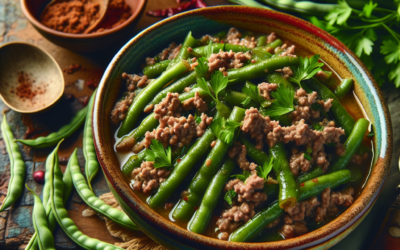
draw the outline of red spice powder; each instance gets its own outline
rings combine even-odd
[[[40,19],[41,23],[50,28],[62,32],[76,34],[82,34],[89,26],[91,21],[95,21],[100,17],[99,12],[100,6],[87,0],[66,0],[52,5],[43,12]],[[102,21],[95,30],[89,33],[100,32],[117,27],[126,21],[132,14],[131,8],[126,4],[125,0],[110,0],[108,8]]]
[[[16,88],[12,88],[9,93],[13,93],[15,94],[20,98],[24,100],[27,99],[32,101],[32,100],[36,95],[40,94],[44,94],[46,91],[46,89],[44,85],[39,86],[34,88],[32,84],[36,82],[27,73],[23,72],[18,72],[18,84]]]
[[[85,70],[85,67],[81,66],[83,65],[77,64],[72,64],[67,67],[63,69],[63,72],[68,74],[72,74],[80,70]]]
[[[316,178],[311,180],[316,183],[318,182],[318,178]]]

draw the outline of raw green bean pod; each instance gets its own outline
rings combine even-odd
[[[340,85],[334,91],[336,96],[340,99],[341,99],[349,93],[352,88],[354,83],[353,79],[343,79]]]
[[[12,206],[22,193],[25,175],[25,164],[21,155],[18,144],[14,141],[14,137],[10,127],[7,122],[5,113],[3,115],[3,119],[1,124],[1,128],[3,140],[6,147],[7,152],[9,156],[10,165],[10,175],[8,187],[6,196],[0,208],[0,212]]]
[[[70,136],[84,123],[87,112],[88,107],[86,107],[77,112],[77,113],[73,118],[69,124],[65,125],[58,130],[60,131],[54,132],[44,137],[39,137],[35,139],[17,139],[16,141],[20,142],[28,146],[35,148],[43,148],[53,146],[55,145],[62,139],[68,138]]]
[[[148,199],[148,205],[152,208],[161,206],[169,198],[179,185],[186,177],[192,169],[195,164],[210,150],[212,141],[215,140],[215,136],[210,127],[205,132],[191,147],[187,153],[180,162],[175,165],[173,170],[169,177],[165,181],[160,184],[159,188],[155,194]],[[213,119],[217,119],[220,115],[218,111]]]
[[[200,207],[196,211],[188,225],[188,230],[200,234],[204,232],[208,225],[213,215],[213,211],[218,203],[222,195],[225,184],[229,178],[230,174],[233,170],[235,168],[235,164],[232,159],[227,159],[219,171],[215,174],[207,188],[203,198],[202,199]]]
[[[344,147],[346,151],[344,155],[337,158],[337,162],[336,160],[332,165],[331,163],[331,171],[335,171],[340,170],[346,167],[351,160],[353,156],[358,150],[359,149],[365,134],[367,130],[369,125],[369,121],[363,118],[360,118],[356,123],[350,135],[347,139],[343,146],[345,146]]]
[[[220,167],[222,163],[229,148],[229,145],[222,141],[217,138],[215,146],[211,150],[206,159],[200,168],[196,175],[192,180],[187,190],[186,194],[186,199],[181,199],[178,204],[175,208],[172,216],[174,219],[182,221],[189,220],[195,211],[195,207],[198,207],[209,184],[213,177]],[[234,107],[227,121],[232,121],[240,123],[243,119],[245,115],[245,110],[238,107]]]
[[[145,75],[151,79],[155,78],[162,74],[167,68],[168,66],[171,62],[171,60],[165,60],[160,62],[153,64],[155,65],[149,65],[145,67],[144,66],[143,73]]]
[[[85,249],[97,250],[101,250],[122,249],[113,245],[91,238],[81,232],[77,227],[74,222],[70,219],[67,211],[64,206],[64,202],[63,200],[64,194],[64,184],[62,178],[62,173],[58,165],[53,167],[50,171],[50,177],[47,181],[49,182],[50,188],[50,200],[51,208],[55,217],[55,218],[60,226],[69,238],[75,242],[76,244]]]
[[[94,103],[94,99],[97,91],[97,88],[93,93],[88,104],[88,108],[84,127],[83,136],[83,151],[84,157],[86,161],[85,166],[85,172],[88,184],[90,189],[93,190],[91,183],[93,179],[99,171],[99,165],[96,154],[95,150],[93,137],[92,130],[92,112]]]
[[[279,207],[279,203],[276,202],[264,209],[257,214],[244,225],[238,229],[230,235],[229,241],[238,242],[247,242],[251,240],[262,230],[269,224],[284,214],[284,210]],[[305,182],[300,188],[300,201],[317,195],[322,192],[326,188],[330,188],[332,189],[348,182],[351,180],[351,175],[349,170],[341,170],[325,175],[321,176],[315,179]]]
[[[34,205],[32,213],[32,219],[38,245],[40,250],[50,250],[54,249],[55,250],[54,243],[54,238],[52,232],[49,228],[49,226],[47,222],[47,217],[46,212],[42,203],[38,195],[35,193],[26,185],[27,189],[30,191],[34,198]]]
[[[188,62],[184,60],[182,60],[165,71],[160,77],[156,79],[149,85],[144,88],[140,94],[135,99],[135,100],[130,107],[127,114],[120,127],[118,131],[118,137],[122,137],[128,133],[133,129],[139,116],[148,103],[152,100],[163,87],[171,81],[191,68]]]
[[[299,190],[297,181],[290,168],[285,149],[282,143],[277,143],[274,147],[270,148],[270,154],[274,159],[274,165],[279,165],[274,167],[274,170],[280,168],[280,171],[276,173],[279,186],[279,206],[282,208],[293,206],[297,203],[299,195]]]
[[[314,15],[316,14],[321,15],[325,15],[339,6],[337,4],[317,3],[307,1],[284,0],[261,0],[259,1],[269,6],[282,10],[287,11],[291,11],[303,14],[309,14]]]
[[[229,70],[228,72],[228,79],[231,80],[228,84],[232,84],[252,79],[266,75],[269,72],[271,72],[277,69],[282,69],[283,67],[294,66],[298,64],[298,58],[289,56],[283,56],[281,57],[275,57],[248,65],[241,68]]]
[[[335,100],[332,103],[332,108],[331,106],[330,111],[333,115],[335,119],[338,123],[345,131],[346,136],[349,136],[355,124],[355,120],[347,111],[333,92],[327,87],[314,78],[304,81],[304,85],[317,92],[320,98],[321,98],[325,101],[331,98]]]
[[[100,214],[108,218],[118,224],[127,228],[134,230],[138,230],[137,226],[134,224],[124,212],[118,209],[112,207],[106,204],[100,199],[96,197],[96,196],[86,183],[86,181],[80,169],[77,156],[77,149],[75,149],[71,156],[68,164],[69,168],[75,188],[82,200],[90,207],[95,211]]]

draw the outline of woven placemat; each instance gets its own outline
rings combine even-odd
[[[91,208],[87,208],[82,212],[82,216],[87,217],[96,215],[105,221],[107,229],[113,237],[119,238],[122,242],[115,243],[115,245],[124,249],[131,250],[164,250],[168,249],[164,247],[155,242],[146,235],[140,231],[136,231],[127,229],[115,223],[109,219],[98,214],[93,210]],[[99,198],[102,200],[108,205],[112,207],[117,209],[122,210],[111,192],[103,194]]]

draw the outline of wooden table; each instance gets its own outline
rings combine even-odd
[[[121,41],[113,47],[99,53],[88,55],[78,54],[59,47],[49,42],[33,29],[21,12],[18,0],[0,0],[0,44],[15,41],[25,41],[39,46],[52,54],[63,70],[72,64],[79,64],[86,68],[72,74],[64,73],[66,84],[65,94],[61,102],[53,109],[40,114],[30,115],[22,115],[13,111],[8,113],[15,137],[21,138],[32,130],[36,133],[52,130],[56,130],[68,121],[75,110],[80,109],[92,91],[85,85],[89,81],[99,82],[103,72],[115,53],[127,41]],[[400,183],[400,176],[397,163],[399,155],[400,145],[400,91],[385,86],[384,92],[392,117],[394,133],[394,152],[391,171],[380,196],[370,213],[357,229],[332,249],[368,249],[374,238],[389,206],[395,200],[395,186]],[[31,219],[33,196],[25,189],[23,194],[12,209],[0,213],[0,249],[22,249],[34,232]],[[105,228],[105,223],[96,217],[85,218],[81,216],[83,210],[87,207],[74,191],[67,205],[70,217],[74,220],[81,231],[91,237],[97,238],[112,244],[118,240],[112,237]],[[44,169],[44,162],[50,150],[35,150],[21,146],[27,169],[26,183],[37,193],[41,193],[42,185],[37,184],[32,177],[33,172]],[[0,143],[0,203],[6,194],[9,174],[9,161],[4,144],[1,138]],[[74,148],[82,146],[82,131],[79,131],[63,143],[59,152],[61,167],[65,168],[67,161]],[[68,239],[58,227],[55,231],[56,249],[76,249],[76,245]],[[176,0],[149,0],[145,10],[174,6]],[[132,37],[138,32],[161,19],[143,15],[132,34]],[[109,191],[101,172],[94,181],[95,192],[98,196]],[[206,4],[213,5],[226,4],[225,0],[206,0]],[[84,162],[81,149],[79,152],[80,165],[84,167]],[[0,101],[0,110],[6,109],[5,105]],[[85,82],[83,90],[80,85],[81,81]]]

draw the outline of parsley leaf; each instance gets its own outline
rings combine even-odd
[[[304,158],[310,161],[312,160],[311,156],[309,154],[305,153],[304,154]]]
[[[230,175],[232,176],[230,177],[233,177],[243,181],[244,182],[245,182],[247,178],[251,176],[251,173],[247,171],[243,171],[243,174]]]
[[[153,139],[150,148],[152,149],[146,149],[146,158],[145,156],[146,161],[154,161],[154,168],[168,167],[166,168],[172,167],[172,165],[171,146],[166,149],[165,149],[160,141]]]
[[[195,114],[194,118],[197,124],[199,124],[201,121],[201,117],[196,114]]]
[[[313,124],[313,126],[314,130],[321,131],[325,130],[324,129],[324,126],[323,126],[317,122]]]
[[[363,16],[364,16],[368,18],[370,18],[373,11],[378,5],[377,3],[373,3],[372,0],[370,0],[370,2],[364,6],[362,13],[360,13],[361,18]]]
[[[282,86],[279,86],[277,90],[271,93],[272,97],[276,99],[268,108],[264,109],[264,113],[265,115],[269,115],[271,117],[278,117],[282,115],[286,114],[294,110],[293,99],[294,101],[294,90],[291,88],[286,88],[281,85]]]
[[[241,102],[241,105],[246,106],[249,104],[250,104],[251,100],[252,101],[251,97],[247,96],[249,97],[245,97],[247,98],[245,99]]]
[[[263,166],[259,166],[256,168],[257,172],[257,175],[262,178],[266,181],[268,180],[268,174],[271,172],[273,165],[274,158],[272,156],[269,162],[264,162]]]
[[[400,61],[398,64],[392,65],[388,76],[390,80],[394,81],[394,83],[396,87],[400,87]]]
[[[352,13],[352,9],[347,3],[345,0],[339,0],[338,3],[338,7],[329,12],[329,13],[325,18],[326,21],[328,21],[330,25],[334,25],[336,23],[339,25],[346,24],[347,19],[348,20]]]
[[[257,103],[261,104],[261,106],[266,107],[270,106],[271,104],[270,100],[268,100],[261,96],[259,92],[258,86],[248,81],[247,81],[243,87],[241,92],[247,95],[254,101]]]
[[[208,84],[204,78],[199,78],[198,77],[197,82],[198,87],[199,87],[204,90],[207,94],[215,100],[217,101],[213,94],[212,93],[208,85]]]
[[[224,76],[222,72],[218,71],[215,71],[211,76],[211,85],[217,100],[218,98],[218,94],[222,91],[226,89],[228,82],[228,77]]]
[[[325,63],[318,62],[319,58],[319,55],[315,55],[310,58],[306,57],[302,58],[303,57],[299,57],[299,66],[293,69],[294,73],[294,77],[290,77],[288,80],[297,84],[301,87],[301,82],[302,80],[306,80],[312,78],[318,71],[322,70],[321,68],[324,64]]]
[[[388,63],[389,64],[398,62],[400,58],[400,44],[393,40],[394,39],[388,39],[390,40],[385,40],[382,42],[381,51],[382,54],[386,55],[384,58],[387,64]]]
[[[225,128],[220,131],[219,138],[220,140],[229,145],[231,145],[237,138],[239,134],[239,130],[238,129],[241,125],[242,124],[234,121],[227,121],[225,124]]]
[[[205,57],[201,57],[197,59],[198,64],[195,68],[195,70],[197,77],[203,77],[208,71],[209,70],[208,61]]]
[[[211,55],[213,51],[212,44],[213,42],[210,40],[205,50],[205,55],[203,55],[207,58],[209,58]]]
[[[236,197],[237,193],[233,190],[228,190],[225,195],[224,198],[225,202],[226,201],[231,207],[233,203],[233,199]]]

